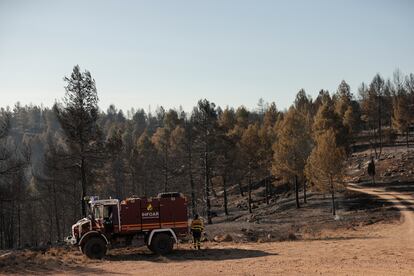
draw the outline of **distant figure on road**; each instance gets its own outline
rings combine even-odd
[[[375,165],[373,157],[371,157],[371,160],[369,164],[368,165],[368,175],[372,177],[372,184],[375,184]]]
[[[191,223],[191,230],[193,237],[193,243],[194,249],[200,249],[201,245],[201,235],[204,229],[203,221],[200,219],[198,214],[195,214],[194,218]]]

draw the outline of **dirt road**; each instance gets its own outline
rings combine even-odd
[[[359,186],[354,184],[350,184],[348,189],[374,195],[383,199],[393,202],[395,206],[399,209],[402,215],[403,223],[400,227],[396,227],[392,230],[393,234],[393,238],[403,241],[409,241],[414,242],[414,198],[412,192],[398,192],[394,189],[399,189],[404,190],[405,186],[397,186],[391,187],[395,190],[390,190],[382,187],[368,188]]]
[[[349,189],[371,194],[393,202],[402,214],[402,222],[393,224],[376,224],[358,229],[329,233],[324,238],[298,241],[266,243],[244,243],[206,244],[207,249],[197,252],[190,250],[188,246],[182,246],[172,255],[167,258],[161,258],[131,251],[131,254],[109,256],[107,260],[96,263],[88,264],[83,272],[87,274],[150,275],[273,275],[280,274],[287,275],[302,274],[385,275],[414,275],[414,199],[412,194],[399,191],[390,191],[383,188],[363,188],[352,184]]]

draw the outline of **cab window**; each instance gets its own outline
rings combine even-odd
[[[112,219],[113,206],[111,205],[107,205],[109,206],[104,206],[103,211],[103,218],[108,219]]]
[[[97,219],[101,219],[103,218],[102,213],[103,213],[102,210],[103,212],[102,207],[104,206],[94,206],[94,218]]]

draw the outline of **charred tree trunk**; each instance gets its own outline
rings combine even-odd
[[[224,209],[225,215],[227,216],[229,215],[228,210],[228,206],[227,189],[227,183],[226,178],[227,178],[225,174],[222,176],[223,186],[223,193]]]
[[[4,221],[3,206],[3,202],[0,198],[0,249],[4,249],[3,242],[4,225]]]
[[[82,216],[85,217],[86,217],[86,204],[85,200],[86,194],[86,174],[85,163],[85,159],[82,155],[81,160],[81,199]]]
[[[57,200],[56,183],[54,178],[53,180],[53,199],[54,209],[55,219],[56,229],[58,241],[62,241],[61,234],[61,229],[59,220],[59,216]]]
[[[195,187],[192,172],[191,160],[189,163],[189,175],[190,181],[191,197],[191,201],[192,215],[194,216],[196,213],[196,204],[195,191]]]
[[[374,150],[375,158],[379,157],[378,156],[377,149],[377,133],[374,128],[373,126],[372,131],[372,139],[374,140],[370,140],[371,148],[371,155],[372,153],[372,149]]]
[[[248,174],[249,172],[248,193],[248,205],[249,213],[252,213],[252,205],[251,207],[252,200],[251,195],[252,187],[251,170],[251,166],[249,163],[249,170]]]
[[[270,191],[269,186],[269,179],[267,178],[265,178],[265,192],[266,200],[266,204],[269,205],[269,189]]]
[[[165,168],[164,173],[164,192],[167,192],[168,178],[167,168]]]
[[[164,159],[164,177],[164,192],[167,192],[168,190],[168,148],[169,147],[165,146]]]
[[[47,215],[48,213],[49,227],[48,233],[49,233],[48,243],[49,245],[52,244],[53,236],[53,219],[52,210],[50,209],[48,209]]]
[[[335,217],[336,213],[335,200],[335,194],[333,182],[332,176],[330,176],[330,185],[331,189],[332,205],[332,213]]]
[[[61,213],[62,220],[61,221],[61,233],[62,233],[61,237],[63,237],[66,233],[70,232],[67,229],[66,215],[65,208],[62,208]]]
[[[304,198],[303,202],[306,203],[307,203],[307,197],[306,190],[307,192],[306,188],[307,190],[306,184],[307,186],[307,181],[304,181],[303,184],[303,196]]]
[[[296,207],[299,208],[300,208],[299,197],[299,190],[298,177],[299,176],[295,175],[295,183],[294,188],[295,186],[295,191]]]
[[[381,116],[382,118],[381,109],[381,97],[379,94],[378,99],[378,126],[379,144],[379,152],[378,157],[379,159],[382,153],[382,121]]]
[[[10,221],[8,225],[8,248],[13,248],[14,244],[14,235],[15,231],[14,230],[15,226],[14,223],[15,217],[14,213],[15,207],[14,200],[12,200],[11,204]]]
[[[217,198],[217,194],[216,191],[213,186],[212,179],[211,175],[209,175],[210,191],[212,195],[212,196]]]
[[[147,186],[147,181],[150,187],[154,186],[153,185],[152,181],[153,177],[153,173],[152,169],[149,173],[149,179],[148,177],[148,173],[145,173],[145,175],[143,179],[142,178],[141,188],[145,197],[149,196],[148,195]]]
[[[138,187],[136,182],[136,178],[134,170],[130,164],[129,166],[131,174],[131,178],[133,194],[137,194],[138,192]]]
[[[206,204],[207,220],[208,224],[212,224],[211,212],[210,193],[210,189],[209,171],[208,158],[207,143],[206,146],[204,154],[204,163],[205,169],[204,173],[205,183],[204,182],[205,188],[205,196]]]
[[[244,197],[244,194],[242,185],[241,180],[240,180],[238,184],[239,189],[241,197]]]
[[[0,248],[2,249],[6,248],[4,246],[5,243],[4,240],[5,234],[4,236],[5,230],[5,219],[3,202],[4,201],[0,200],[0,234]]]
[[[78,219],[77,215],[79,210],[78,202],[77,185],[76,181],[73,181],[72,200],[72,212],[73,220],[77,220]]]
[[[123,157],[119,156],[122,154],[120,152],[116,153],[117,156],[112,165],[113,178],[115,183],[115,190],[116,198],[120,199],[124,198],[125,190],[127,189],[123,189],[125,183],[124,176],[124,170]]]
[[[21,205],[20,200],[18,200],[17,215],[18,230],[17,243],[17,247],[20,248],[21,244]]]
[[[409,148],[409,129],[407,129],[406,134],[406,145],[408,151]]]
[[[191,202],[192,215],[193,217],[196,213],[196,202],[195,189],[195,185],[193,175],[193,167],[192,169],[193,161],[193,154],[192,156],[193,150],[193,142],[192,127],[188,127],[188,139],[186,145],[187,153],[188,153],[187,157],[188,167],[188,171],[190,184]]]

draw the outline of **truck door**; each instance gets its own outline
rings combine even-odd
[[[119,223],[118,212],[118,206],[116,205],[105,205],[103,209],[103,225],[104,223],[105,232],[110,234],[111,233],[118,232]]]
[[[115,233],[119,232],[119,214],[118,205],[113,205],[112,212],[112,220],[114,227],[114,231]]]

